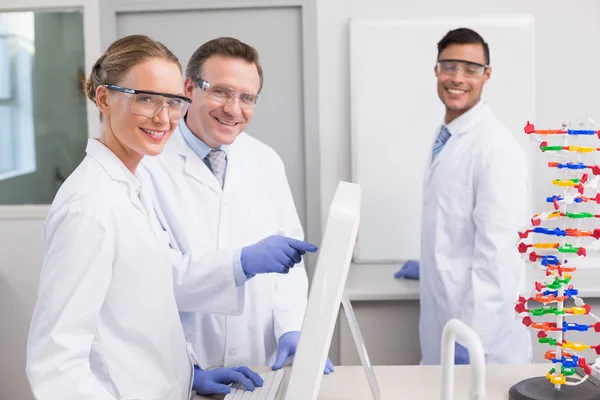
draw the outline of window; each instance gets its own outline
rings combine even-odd
[[[34,172],[36,167],[33,114],[32,87],[32,69],[34,53],[34,13],[30,12],[22,13],[8,13],[0,14],[0,181],[22,175]]]

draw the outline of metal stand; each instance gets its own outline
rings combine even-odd
[[[576,386],[570,386],[562,385],[560,390],[556,390],[554,384],[544,377],[534,377],[522,381],[514,385],[509,392],[509,400],[600,400],[600,388],[589,381],[586,381]]]
[[[342,305],[344,309],[355,344],[358,353],[369,385],[373,400],[380,400],[380,390],[373,367],[370,361],[358,323],[354,311],[345,292],[342,297]]]

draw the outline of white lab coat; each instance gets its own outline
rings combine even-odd
[[[165,228],[172,236],[172,244],[183,252],[193,251],[205,259],[204,267],[207,272],[215,270],[233,270],[234,257],[238,257],[241,249],[275,233],[303,240],[303,232],[294,204],[282,161],[273,149],[244,133],[240,134],[228,150],[228,161],[223,190],[209,169],[187,144],[178,127],[161,155],[155,158],[146,158],[142,164],[150,175],[156,192],[159,217]],[[300,330],[306,306],[308,282],[303,263],[294,266],[288,275],[261,274],[254,277],[238,288],[239,294],[245,300],[243,312],[239,317],[198,313],[198,307],[190,302],[178,302],[186,339],[192,342],[201,366],[205,368],[211,367],[243,365],[260,366],[274,362],[278,337],[289,331]],[[190,286],[177,285],[175,290],[179,298],[187,295]],[[219,281],[212,281],[213,285],[220,285]]]
[[[168,246],[169,236],[160,229],[150,200],[152,196],[111,151],[92,138],[88,143],[87,156],[62,186],[55,198],[44,226],[44,261],[39,288],[39,296],[32,319],[27,350],[27,375],[36,399],[89,400],[133,399],[154,400],[180,400],[190,398],[194,357],[185,341],[174,296],[171,258],[175,257],[188,266],[192,258],[175,254]]]
[[[515,316],[514,303],[524,289],[525,268],[516,248],[517,232],[528,219],[529,205],[527,161],[524,152],[512,134],[496,119],[487,105],[482,102],[451,123],[448,128],[452,135],[433,163],[429,160],[424,179],[420,272],[420,336],[423,364],[440,364],[440,346],[443,327],[450,318],[458,318],[475,330],[482,342],[487,363],[531,363],[531,339],[528,331]]]

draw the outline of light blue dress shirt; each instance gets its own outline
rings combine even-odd
[[[211,150],[214,150],[190,131],[184,118],[179,122],[179,127],[183,137],[186,142],[194,152],[206,165],[210,170],[210,163],[206,157]],[[233,270],[236,286],[241,286],[249,279],[244,272],[241,263],[241,249],[239,249],[234,252],[233,263]],[[218,148],[226,152],[224,176],[226,176],[228,161],[228,156],[229,145],[222,145]]]

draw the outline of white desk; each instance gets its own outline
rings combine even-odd
[[[434,400],[441,398],[441,366],[377,366],[375,368],[381,391],[381,400],[416,399]],[[354,366],[338,367],[334,373],[323,377],[320,393],[319,400],[371,400],[370,393],[362,367]],[[533,365],[488,365],[486,371],[486,400],[506,400],[511,386],[526,378],[545,375],[552,366],[549,364],[537,364]],[[455,366],[455,399],[459,400],[468,399],[471,380],[471,371],[469,366]],[[197,396],[194,400],[207,399],[222,399],[224,396]],[[289,375],[289,369],[277,400],[282,400],[281,391],[285,389]],[[264,368],[254,370],[260,373],[268,368]]]

